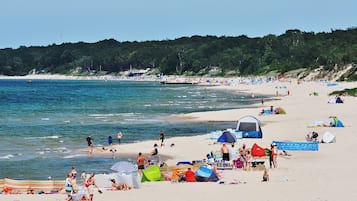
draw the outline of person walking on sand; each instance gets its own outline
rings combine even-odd
[[[93,137],[92,139],[91,135],[90,135],[86,138],[88,146],[88,151],[89,155],[92,155],[93,151]]]
[[[145,168],[146,159],[145,156],[143,156],[141,152],[138,153],[137,162],[138,170],[141,175],[142,172]]]
[[[160,134],[159,138],[161,142],[161,147],[165,146],[164,145],[164,134],[162,130],[160,130]]]

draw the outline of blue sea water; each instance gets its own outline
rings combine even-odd
[[[109,157],[89,157],[85,154],[78,154],[75,150],[86,148],[86,136],[92,135],[95,146],[102,146],[107,144],[107,136],[113,133],[114,139],[116,133],[120,131],[124,134],[123,143],[128,143],[146,140],[158,139],[159,130],[164,130],[166,137],[202,135],[223,128],[234,127],[234,122],[204,122],[166,121],[165,117],[175,114],[236,108],[240,108],[252,104],[255,100],[250,98],[249,94],[236,93],[207,89],[207,86],[191,85],[162,85],[158,82],[112,81],[101,81],[37,80],[30,82],[23,80],[6,80],[0,80],[0,178],[7,177],[17,179],[45,179],[49,176],[56,179],[63,179],[71,166],[75,166],[78,171],[110,172],[110,168],[116,161],[125,159],[120,157],[114,160]]]

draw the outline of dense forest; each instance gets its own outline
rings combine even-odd
[[[284,73],[296,69],[304,68],[310,70],[321,68],[327,70],[353,64],[353,71],[349,75],[349,79],[356,80],[357,42],[357,28],[350,28],[346,30],[333,30],[329,32],[316,33],[297,30],[287,30],[283,35],[267,35],[263,37],[251,38],[244,35],[233,37],[200,36],[184,37],[173,40],[135,42],[119,42],[113,39],[109,39],[93,43],[64,43],[59,45],[39,46],[0,49],[0,75],[25,75],[31,73],[51,73],[84,75],[88,73],[95,74],[117,74],[130,68],[141,69],[156,69],[156,73],[180,75],[206,75],[215,70],[217,75],[221,76],[228,75],[263,75],[270,72]]]

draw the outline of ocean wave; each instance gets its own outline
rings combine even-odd
[[[121,113],[122,116],[133,116],[141,113]]]
[[[87,116],[92,117],[93,117],[97,119],[110,117],[121,116],[133,116],[142,114],[140,113],[109,113],[107,114],[90,114]],[[148,106],[152,106],[150,105],[145,105]]]
[[[0,155],[0,159],[9,159],[15,157],[11,154],[7,154],[9,155],[1,156]]]
[[[116,114],[111,113],[109,114],[90,114],[87,116],[99,118],[100,117],[112,117],[116,115]]]
[[[41,118],[42,121],[49,121],[51,119],[49,118]]]
[[[65,147],[58,147],[54,149],[54,151],[59,152],[65,152],[63,153],[70,151]]]
[[[129,122],[133,121],[137,121],[137,119],[122,119],[125,121],[129,121]]]
[[[23,139],[57,139],[60,137],[56,135],[52,135],[54,136],[48,136],[34,137],[26,137]]]
[[[72,158],[76,158],[86,156],[85,154],[71,154],[73,155],[69,155],[62,157],[66,159]]]
[[[95,119],[105,119],[109,117],[110,116],[96,116]]]

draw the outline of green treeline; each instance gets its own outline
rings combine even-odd
[[[0,50],[0,75],[25,75],[34,69],[39,73],[52,73],[67,74],[92,72],[96,73],[113,74],[127,70],[131,67],[137,69],[156,68],[158,73],[183,75],[205,75],[213,69],[219,69],[219,75],[261,75],[272,71],[282,73],[299,68],[314,69],[322,66],[326,70],[349,64],[355,65],[357,60],[357,28],[352,28],[345,30],[336,30],[326,33],[303,32],[299,30],[289,30],[280,36],[272,35],[255,38],[251,38],[244,35],[236,37],[196,36],[180,38],[173,40],[134,42],[119,42],[113,39],[104,40],[94,43],[64,43],[60,45],[22,47],[15,49],[8,48]],[[355,76],[356,72],[350,75]]]

